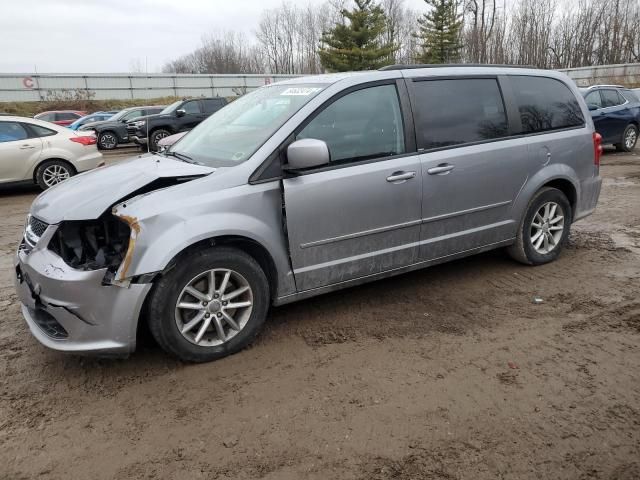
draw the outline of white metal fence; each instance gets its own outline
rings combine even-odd
[[[181,97],[192,96],[237,96],[266,84],[295,77],[292,75],[220,75],[178,74],[56,74],[0,73],[0,101],[33,101],[46,100],[49,96],[69,91],[79,90],[92,92],[94,99],[144,99],[171,96]],[[613,82],[628,85],[640,86],[640,63],[633,64],[587,67],[560,70],[566,73],[580,86]]]
[[[237,96],[269,83],[292,78],[292,75],[213,75],[161,74],[42,74],[14,73],[0,74],[0,101],[34,101],[45,100],[52,95],[78,90],[92,92],[94,99],[141,99],[174,96],[178,97],[205,96]]]

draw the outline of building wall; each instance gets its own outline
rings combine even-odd
[[[640,62],[635,64],[613,65],[575,68],[561,70],[574,80],[578,86],[582,87],[597,84],[619,84],[631,87],[640,87]]]
[[[53,94],[78,90],[93,92],[93,99],[99,100],[110,99],[140,99],[173,96],[179,97],[204,96],[237,96],[269,83],[292,78],[291,75],[206,75],[140,74],[29,74],[25,73],[7,74],[0,74],[0,101],[34,101],[45,100]]]

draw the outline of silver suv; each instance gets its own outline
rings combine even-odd
[[[162,348],[186,361],[209,361],[237,352],[251,342],[263,326],[270,307],[502,247],[523,264],[540,265],[558,258],[572,223],[594,212],[600,191],[599,163],[601,146],[586,105],[575,85],[563,73],[504,67],[388,67],[380,71],[306,77],[265,86],[225,106],[160,155],[145,155],[74,177],[44,192],[33,204],[16,260],[16,285],[24,315],[33,335],[46,346],[62,351],[125,354],[134,351],[137,331],[144,321]]]

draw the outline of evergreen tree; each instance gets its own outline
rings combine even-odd
[[[419,32],[414,36],[421,41],[421,51],[417,58],[417,62],[429,64],[456,63],[459,59],[462,46],[460,42],[460,33],[462,26],[462,16],[457,12],[457,0],[423,0],[432,8],[418,20]]]
[[[391,43],[383,43],[382,34],[385,29],[387,19],[381,7],[375,4],[373,0],[355,0],[355,5],[352,10],[342,9],[341,14],[344,22],[335,25],[332,29],[327,32],[323,33],[319,53],[322,66],[327,70],[336,72],[377,69],[387,64],[391,54],[398,48]]]

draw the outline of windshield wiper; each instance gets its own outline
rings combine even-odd
[[[161,154],[167,157],[173,157],[178,159],[186,163],[196,164],[199,162],[194,161],[192,158],[185,154],[169,150],[165,151]]]

